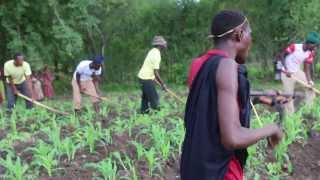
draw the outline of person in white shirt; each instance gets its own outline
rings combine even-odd
[[[104,56],[97,56],[92,60],[84,60],[79,63],[73,75],[72,83],[73,93],[73,97],[74,109],[76,114],[80,113],[81,109],[81,93],[83,93],[90,96],[95,111],[99,113],[99,103],[100,99],[99,98],[98,91],[99,76],[101,75],[102,69],[102,64],[104,60]]]
[[[281,62],[282,66],[282,70],[281,77],[282,82],[285,93],[290,93],[291,95],[294,91],[296,82],[295,78],[301,80],[307,83],[311,86],[315,84],[312,80],[311,73],[311,67],[313,60],[315,56],[315,52],[320,43],[320,37],[316,32],[312,32],[308,34],[305,42],[300,44],[292,44],[287,47],[284,51],[280,53],[279,57],[278,57]],[[306,88],[305,93],[306,99],[305,97],[306,104],[311,105],[316,94],[310,89]],[[291,100],[286,106],[286,111],[289,115],[294,112],[294,104]],[[304,70],[301,69],[302,64],[304,65]]]

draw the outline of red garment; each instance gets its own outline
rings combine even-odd
[[[237,157],[233,156],[230,161],[227,173],[226,174],[224,180],[242,180],[244,179],[244,175],[243,170],[239,162],[236,158]]]
[[[52,83],[54,79],[54,78],[51,72],[47,71],[44,71],[42,75],[43,85],[44,96],[50,98],[52,98],[54,95],[54,90],[52,84]]]
[[[188,80],[187,82],[190,89],[192,84],[192,83],[197,74],[201,68],[202,65],[212,56],[217,55],[227,57],[226,53],[225,52],[221,50],[213,49],[208,51],[204,54],[194,59],[191,65],[189,71]]]
[[[212,49],[214,50],[209,50],[206,54],[202,55],[199,57],[193,60],[193,61],[190,67],[188,78],[188,85],[190,89],[194,79],[204,63],[212,56],[217,55],[227,57],[227,55],[224,51],[220,50]],[[224,180],[243,180],[244,175],[243,170],[239,162],[236,158],[237,157],[233,156],[230,161],[228,168],[228,170],[225,176]]]

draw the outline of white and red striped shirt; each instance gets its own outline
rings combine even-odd
[[[300,67],[302,63],[312,64],[313,60],[315,56],[315,52],[313,51],[308,50],[306,51],[303,50],[303,44],[291,44],[284,50],[289,54],[285,57],[285,61],[288,72],[294,73],[300,70]]]

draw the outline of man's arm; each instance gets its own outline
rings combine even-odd
[[[278,60],[280,60],[282,64],[285,69],[286,73],[288,70],[285,60],[286,57],[289,53],[286,51],[284,51],[280,53],[278,57]]]
[[[288,71],[288,70],[285,58],[289,55],[289,54],[294,52],[296,48],[295,44],[290,44],[287,48],[280,53],[278,57],[282,64],[285,70],[286,75],[289,77],[291,77],[291,73],[289,72]]]
[[[93,82],[97,93],[100,94],[99,84],[101,80],[100,76],[99,76],[95,74],[92,75],[92,80]]]
[[[8,82],[14,94],[16,95],[18,92],[18,91],[14,83],[9,71],[8,70],[7,64],[5,64],[4,67],[4,75],[6,83],[7,83],[8,80],[10,82]]]
[[[307,63],[304,63],[304,72],[306,76],[307,82],[308,83],[310,84],[311,82],[313,86],[313,84],[311,76],[311,64]]]
[[[4,76],[6,77],[4,78],[9,80],[10,87],[12,88],[14,94],[16,95],[18,92],[18,91],[15,85],[11,76]]]
[[[238,65],[232,60],[228,59],[226,60],[222,60],[217,71],[217,75],[216,79],[218,91],[218,101],[219,123],[222,144],[228,149],[238,149],[245,148],[251,145],[264,138],[271,136],[272,144],[277,144],[282,136],[282,133],[279,127],[275,124],[271,124],[259,129],[250,129],[242,127],[240,123],[239,112],[239,108],[237,102],[238,86],[237,67]]]
[[[80,92],[82,91],[82,85],[81,87],[80,77],[81,77],[80,73],[76,72],[76,81],[79,88]]]
[[[166,86],[162,80],[160,76],[159,69],[154,69],[154,73],[155,75],[156,81],[158,81],[163,89],[166,90],[167,87]]]

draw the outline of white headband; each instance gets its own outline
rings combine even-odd
[[[234,28],[223,33],[218,35],[209,35],[208,38],[220,38],[224,36],[233,32],[234,32],[235,29],[242,26],[247,22],[247,18],[245,17],[244,21],[239,25]]]

